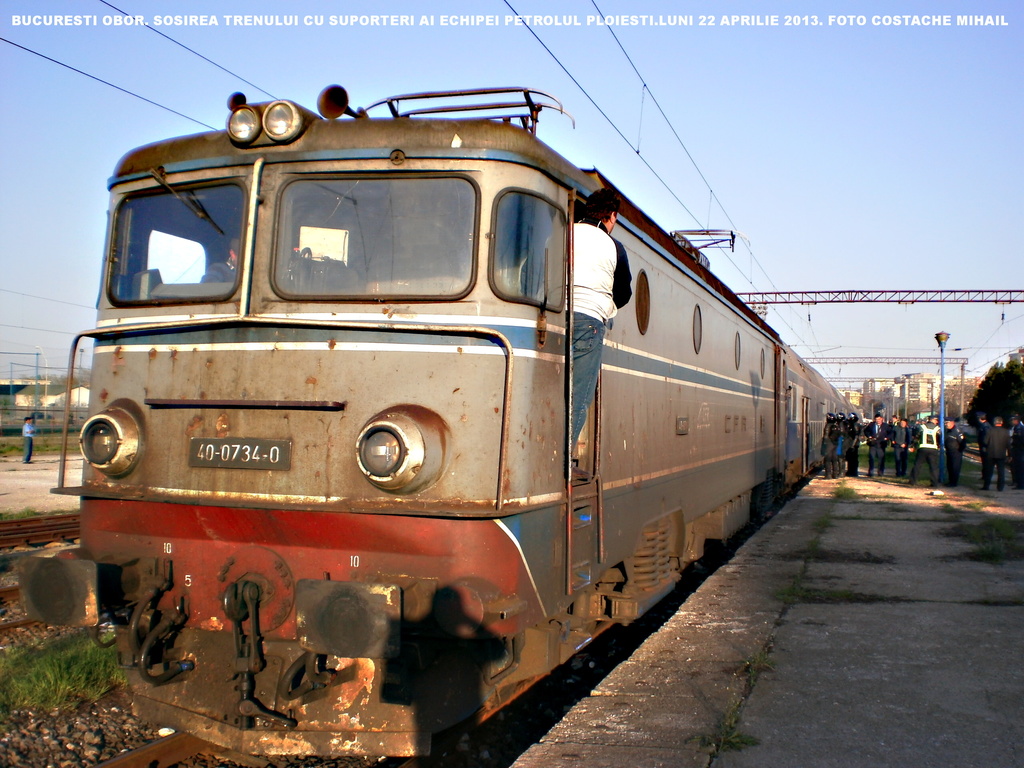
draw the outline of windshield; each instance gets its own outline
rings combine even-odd
[[[415,298],[459,296],[469,289],[473,271],[473,249],[476,196],[472,183],[460,178],[406,178],[378,179],[314,179],[294,181],[287,186],[282,197],[274,278],[277,291],[285,296],[368,298]]]
[[[197,188],[165,187],[165,192],[129,198],[116,211],[114,253],[110,278],[110,294],[116,302],[131,302],[225,298],[234,292],[243,224],[244,190],[235,184]]]

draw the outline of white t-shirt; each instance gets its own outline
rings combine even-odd
[[[617,311],[613,298],[614,277],[617,261],[617,253],[614,241],[604,230],[591,224],[581,222],[573,224],[574,260],[574,275],[573,298],[574,311],[594,317],[604,322],[613,317]]]

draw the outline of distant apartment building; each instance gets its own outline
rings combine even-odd
[[[921,373],[915,373],[901,377],[902,397],[906,402],[915,403],[929,403],[938,402],[940,389],[940,378],[939,374]]]

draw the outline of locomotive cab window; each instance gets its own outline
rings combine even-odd
[[[109,281],[110,298],[116,303],[206,301],[228,298],[235,290],[244,216],[244,190],[235,184],[194,188],[176,187],[163,193],[141,195],[127,199],[118,208],[115,215],[113,251]]]
[[[563,297],[563,273],[566,248],[566,227],[564,213],[552,204],[534,195],[518,192],[509,192],[501,196],[496,207],[491,275],[492,284],[497,294],[509,300],[534,304],[556,311],[561,308]]]
[[[472,284],[477,194],[474,186],[464,178],[405,177],[401,178],[320,178],[291,181],[282,194],[274,272],[276,292],[286,297],[371,299],[457,297],[466,293]]]

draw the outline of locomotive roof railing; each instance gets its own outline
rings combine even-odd
[[[524,128],[535,134],[540,112],[547,107],[567,116],[575,127],[574,117],[566,111],[560,101],[550,94],[535,89],[519,87],[501,87],[450,91],[424,92],[387,97],[366,107],[365,111],[386,105],[394,118],[449,114],[489,112],[483,117],[506,121],[519,120]],[[467,103],[439,104],[403,110],[400,103],[404,101],[451,101],[465,98]],[[516,95],[522,95],[520,100],[476,102],[467,100],[481,96]]]

